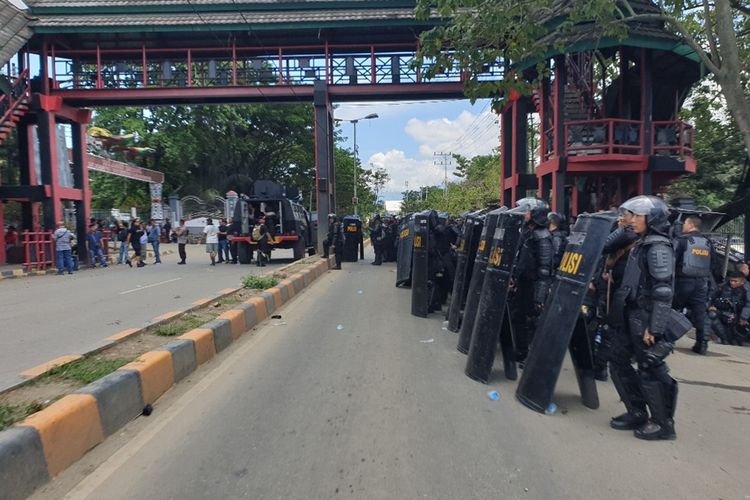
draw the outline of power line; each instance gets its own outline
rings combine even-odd
[[[448,184],[448,177],[447,170],[448,172],[448,167],[451,163],[452,153],[439,152],[435,152],[434,155],[436,159],[434,160],[434,164],[438,166],[442,166],[444,169],[444,193],[447,194]]]

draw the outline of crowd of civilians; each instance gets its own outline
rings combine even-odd
[[[154,255],[153,264],[161,264],[160,243],[177,243],[179,259],[177,265],[186,265],[186,246],[189,242],[190,232],[184,220],[180,220],[177,226],[173,228],[169,220],[161,224],[151,219],[146,222],[136,217],[131,222],[121,221],[111,223],[91,218],[87,226],[84,244],[89,267],[108,267],[109,250],[115,251],[112,261],[117,264],[126,264],[131,267],[146,267],[147,251],[150,245]],[[219,263],[238,264],[237,244],[231,244],[236,233],[232,233],[230,226],[225,218],[220,219],[217,226],[211,218],[207,218],[206,223],[200,234],[206,245],[206,252],[210,258],[211,266]],[[55,261],[59,274],[71,274],[79,268],[78,258],[79,254],[76,233],[63,221],[59,221],[57,227],[52,236],[55,247]],[[252,239],[258,242],[258,254],[256,262],[258,266],[263,266],[270,261],[270,255],[273,243],[273,227],[267,221],[267,214],[262,214],[253,220]],[[19,233],[14,226],[10,224],[4,233],[6,250],[21,245]]]

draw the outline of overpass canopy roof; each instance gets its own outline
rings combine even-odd
[[[21,5],[9,0],[0,0],[0,65],[6,64],[23,46],[34,34],[29,26],[30,22],[30,18],[18,7]]]
[[[33,28],[36,34],[54,34],[57,40],[68,39],[77,49],[92,46],[125,48],[155,42],[162,48],[207,44],[216,45],[217,37],[226,42],[227,31],[232,33],[239,44],[244,38],[257,44],[262,40],[261,45],[319,45],[327,41],[338,43],[355,43],[362,39],[362,28],[368,28],[368,43],[387,43],[414,42],[419,32],[430,23],[415,20],[413,0],[192,0],[188,2],[175,0],[26,0],[34,17]]]

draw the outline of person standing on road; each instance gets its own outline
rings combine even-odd
[[[692,349],[696,354],[706,355],[709,340],[705,334],[706,320],[706,310],[709,294],[711,276],[712,246],[709,239],[700,232],[701,219],[696,216],[689,216],[684,221],[681,235],[677,236],[673,241],[675,256],[676,273],[673,306],[678,312],[687,307],[690,312],[690,318],[695,328],[696,338],[695,343]]]
[[[376,213],[369,225],[371,241],[375,255],[375,260],[370,264],[378,266],[382,264],[383,256],[383,243],[385,236],[385,232],[382,224],[380,215]]]
[[[218,227],[218,264],[223,262],[228,264],[230,262],[228,234],[229,230],[226,219],[222,218]]]
[[[674,420],[678,383],[671,377],[665,359],[672,352],[673,344],[667,337],[673,296],[674,252],[669,237],[668,207],[662,200],[654,196],[641,195],[630,199],[621,205],[619,212],[625,226],[629,226],[640,237],[628,254],[621,286],[618,290],[612,307],[622,315],[623,328],[615,331],[610,359],[610,372],[616,389],[626,408],[627,412],[611,419],[610,426],[617,430],[633,430],[635,437],[647,440],[675,440]],[[632,358],[637,362],[638,370],[633,370]]]
[[[171,243],[172,241],[172,227],[171,222],[168,220],[164,222],[163,228],[163,232],[166,244],[167,243]]]
[[[88,230],[86,236],[86,242],[89,259],[89,263],[91,267],[95,268],[98,259],[101,268],[107,267],[104,257],[103,251],[101,247],[101,241],[102,235],[98,228],[94,223],[88,227]]]
[[[53,235],[55,242],[57,272],[58,276],[64,274],[64,269],[67,270],[68,274],[73,274],[73,268],[72,247],[76,239],[74,234],[65,227],[64,221],[60,221],[56,230]]]
[[[203,232],[205,236],[206,247],[206,251],[210,256],[212,266],[215,266],[216,262],[216,258],[218,247],[218,229],[213,223],[212,218],[207,218],[206,223]]]
[[[341,270],[345,238],[343,223],[334,215],[330,227],[330,240],[333,247],[335,258],[336,266],[332,269]]]
[[[147,228],[147,240],[152,246],[155,255],[155,259],[154,264],[160,264],[161,262],[159,246],[160,247],[161,232],[161,228],[153,219],[149,219],[149,224]],[[145,253],[144,256],[145,259]]]
[[[174,232],[178,246],[178,251],[180,259],[178,263],[180,265],[186,264],[186,246],[188,238],[188,230],[185,224],[185,219],[180,219],[178,227],[174,229]]]
[[[136,216],[133,220],[130,225],[126,242],[126,246],[129,244],[132,248],[134,252],[133,259],[126,259],[126,263],[132,268],[132,260],[136,260],[135,261],[138,267],[141,267],[140,256],[141,251],[140,244],[140,240],[139,229],[140,227],[139,220]]]
[[[127,256],[127,252],[128,224],[125,222],[117,222],[117,239],[119,246],[118,264],[125,264],[128,260]]]
[[[267,224],[265,216],[261,216],[257,221],[255,227],[253,228],[252,239],[258,243],[257,265],[259,267],[264,267],[267,262],[270,263],[271,244],[270,240],[272,236]]]

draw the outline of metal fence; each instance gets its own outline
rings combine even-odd
[[[714,274],[719,274],[723,277],[726,276],[727,271],[737,269],[737,265],[747,260],[745,250],[744,227],[744,216],[741,216],[718,228],[715,232],[707,234],[713,244],[716,255],[714,259]]]

